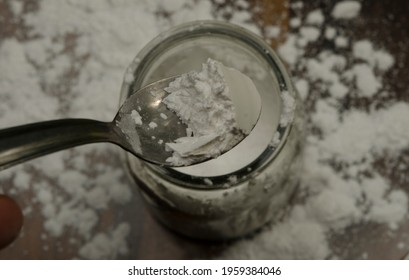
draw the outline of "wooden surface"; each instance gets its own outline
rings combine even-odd
[[[133,200],[124,208],[117,206],[101,214],[103,222],[100,226],[102,230],[123,221],[130,222],[133,229],[129,241],[130,253],[123,258],[135,259],[192,259],[209,258],[215,256],[229,245],[220,243],[205,243],[187,239],[174,234],[161,226],[149,215],[141,202],[139,196],[136,191]],[[409,45],[409,17],[409,5],[403,0],[390,1],[376,0],[366,0],[363,5],[362,14],[352,27],[345,27],[347,35],[353,38],[368,38],[379,46],[388,50],[395,56],[398,62],[397,67],[386,76],[395,94],[392,99],[409,101],[409,84],[407,76],[409,61],[408,51]],[[397,248],[398,241],[409,245],[409,221],[408,219],[395,235],[388,235],[382,226],[374,225],[357,226],[349,229],[344,233],[332,236],[331,241],[335,253],[342,258],[353,259],[362,257],[362,252],[366,251],[369,258],[398,259],[405,255],[409,248]],[[57,239],[46,236],[42,226],[42,220],[41,215],[30,214],[30,219],[26,219],[22,234],[13,245],[0,252],[0,259],[65,259],[75,257],[79,245],[69,241],[72,233],[68,232],[62,237]],[[252,8],[259,4],[263,8],[254,13],[253,20],[262,26],[266,24],[276,24],[282,27],[280,38],[271,44],[276,47],[285,36],[288,30],[289,4],[286,0],[253,0],[251,6]],[[0,38],[15,37],[21,39],[25,38],[24,26],[17,20],[12,19],[4,0],[0,0]],[[400,179],[394,168],[385,168],[384,162],[379,161],[379,171],[391,179],[397,184],[408,189],[407,182]],[[331,10],[335,1],[325,0],[318,1],[305,1],[304,12],[320,6],[327,15]],[[312,55],[320,49],[327,42],[321,41],[309,50]],[[28,193],[25,197],[16,197],[20,203],[25,204],[30,200],[32,194]],[[28,11],[36,8],[35,1],[27,1],[25,8]],[[366,106],[366,101],[362,99],[362,104],[346,104],[346,106]],[[401,161],[408,166],[408,150]],[[118,157],[114,157],[111,160],[120,162]],[[228,0],[228,5],[235,2]],[[33,208],[34,213],[40,210]],[[3,187],[6,189],[12,185]]]

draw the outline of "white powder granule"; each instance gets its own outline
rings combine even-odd
[[[270,144],[271,147],[276,148],[280,143],[281,142],[280,137],[281,135],[279,131],[276,131],[274,134]]]
[[[309,90],[309,82],[304,79],[300,79],[295,82],[295,86],[302,100],[306,100],[308,96]]]
[[[361,40],[353,43],[353,54],[355,58],[360,59],[366,62],[372,66],[376,66],[376,68],[382,71],[386,71],[390,69],[394,64],[394,58],[388,53],[382,50],[376,50],[371,42],[367,40]]]
[[[334,38],[336,35],[336,29],[332,27],[326,27],[324,35],[326,39],[330,40],[334,39]]]
[[[22,5],[25,4],[21,1],[11,1],[7,3],[10,5],[11,10],[15,16],[19,16],[23,11],[24,6]]]
[[[211,186],[213,185],[213,181],[211,179],[207,178],[206,178],[203,180],[206,185]]]
[[[373,44],[368,40],[362,40],[355,42],[353,45],[353,54],[355,58],[361,59],[367,62],[372,65],[374,64],[374,51]]]
[[[142,118],[139,113],[135,110],[132,110],[131,112],[131,116],[134,121],[136,125],[141,125],[143,124],[142,119]]]
[[[334,18],[339,19],[351,19],[357,17],[360,12],[361,8],[361,3],[357,1],[341,1],[343,2],[338,2],[333,9],[331,14]]]
[[[282,91],[281,96],[283,103],[283,107],[282,105],[283,111],[280,120],[280,125],[284,127],[290,124],[293,120],[294,116],[294,112],[296,108],[296,105],[294,97],[287,91]]]
[[[395,64],[395,60],[393,56],[389,53],[386,52],[382,50],[379,50],[374,53],[375,61],[377,69],[381,70],[382,71],[386,71],[390,70],[393,65]]]
[[[349,88],[347,86],[340,82],[335,82],[328,88],[329,92],[332,97],[341,99],[345,97],[349,92]]]
[[[296,28],[300,26],[301,24],[301,20],[298,18],[292,18],[289,23],[292,28]]]
[[[165,120],[168,118],[166,114],[162,113],[161,112],[160,117]]]
[[[304,39],[308,41],[308,42],[312,42],[316,41],[319,37],[320,35],[320,31],[318,28],[312,27],[301,27],[300,29],[300,33]]]
[[[335,43],[336,47],[340,48],[344,48],[348,46],[348,39],[346,37],[342,36],[339,36],[335,38]]]
[[[365,97],[371,97],[378,92],[381,88],[381,83],[376,77],[372,68],[366,64],[358,64],[353,67],[353,72],[355,77],[359,95]]]
[[[296,44],[297,40],[297,37],[291,34],[287,36],[287,40],[278,48],[278,52],[281,58],[289,64],[294,65],[302,54],[303,54],[303,50],[299,49]]]
[[[315,105],[315,114],[311,116],[311,118],[315,126],[316,126],[326,135],[330,132],[335,130],[337,128],[333,125],[338,122],[339,118],[338,111],[335,107],[322,100],[318,100]]]
[[[308,24],[312,24],[321,25],[325,20],[325,18],[321,10],[319,9],[311,11],[309,14],[308,14],[305,22]]]
[[[158,123],[152,122],[151,122],[148,124],[149,128],[154,129],[159,126],[156,124]]]
[[[357,110],[353,110],[349,111],[343,115],[343,120],[332,133],[327,135],[322,141],[322,147],[330,151],[334,155],[341,158],[344,162],[356,162],[364,158],[372,159],[372,155],[379,155],[386,151],[392,155],[409,146],[409,130],[404,128],[402,121],[409,118],[409,106],[407,103],[399,102],[389,107],[368,113]]]
[[[398,223],[404,218],[408,210],[408,198],[402,190],[395,190],[389,191],[389,184],[382,178],[376,175],[376,177],[362,181],[362,188],[366,198],[371,204],[370,210],[365,216],[365,218],[381,223],[386,223],[393,229],[397,227]]]

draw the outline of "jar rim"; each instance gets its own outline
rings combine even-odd
[[[138,53],[133,61],[128,68],[127,73],[132,73],[134,77],[143,77],[147,70],[140,66],[147,65],[156,58],[156,53],[160,52],[160,45],[183,37],[187,34],[199,36],[214,34],[229,36],[241,40],[255,50],[264,58],[272,69],[277,79],[282,103],[284,103],[282,93],[287,92],[295,99],[295,91],[292,85],[289,74],[278,56],[274,51],[262,38],[250,31],[237,25],[225,22],[214,20],[199,20],[185,23],[175,26],[161,33],[152,40]],[[182,187],[207,190],[222,189],[226,188],[226,183],[230,188],[229,184],[231,176],[237,176],[236,185],[248,179],[266,167],[268,163],[274,160],[282,149],[293,126],[293,118],[290,117],[291,121],[284,125],[279,124],[276,130],[278,137],[275,145],[268,145],[260,155],[254,160],[242,168],[226,174],[215,176],[199,176],[186,174],[178,171],[172,168],[154,166],[150,164],[146,163],[149,168],[159,175],[173,182]],[[136,84],[135,80],[129,82],[124,80],[121,90],[121,103],[131,94],[137,90],[141,85]],[[213,185],[208,185],[203,182],[207,177],[212,181]],[[128,153],[127,160],[127,167],[130,168],[129,161],[131,156]],[[285,112],[281,112],[281,117],[284,113]]]

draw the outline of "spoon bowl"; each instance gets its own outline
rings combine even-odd
[[[137,91],[129,97],[121,107],[113,122],[114,128],[117,134],[122,134],[121,138],[127,139],[122,145],[125,149],[149,162],[161,165],[172,165],[165,160],[172,156],[172,152],[165,149],[165,143],[170,143],[179,138],[187,136],[186,125],[182,123],[176,114],[168,109],[162,101],[168,94],[164,89],[172,81],[177,77],[170,77],[151,84]],[[132,117],[132,111],[136,110],[141,117],[142,125],[137,125]]]

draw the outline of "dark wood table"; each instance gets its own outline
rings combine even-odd
[[[230,244],[202,242],[187,239],[171,232],[157,223],[144,208],[136,188],[133,186],[134,194],[131,202],[124,206],[116,206],[100,212],[100,222],[98,229],[110,228],[124,221],[132,224],[132,231],[128,240],[130,251],[128,255],[121,257],[128,259],[197,259],[217,257],[218,253],[224,250]],[[368,38],[378,46],[390,51],[395,57],[397,62],[396,66],[386,77],[394,94],[393,99],[409,101],[409,57],[408,53],[409,45],[409,4],[403,0],[390,1],[376,0],[364,0],[361,14],[358,19],[342,27],[350,38]],[[409,217],[393,235],[388,234],[387,229],[382,226],[374,224],[359,225],[349,228],[343,234],[336,234],[331,237],[331,243],[334,251],[339,257],[349,259],[358,259],[363,257],[361,252],[366,252],[369,259],[401,259],[409,249]],[[0,259],[68,259],[77,257],[78,248],[81,244],[69,242],[73,233],[68,232],[59,238],[46,237],[44,233],[42,216],[35,213],[41,210],[34,207],[32,213],[26,217],[24,227],[21,235],[13,245],[0,252]],[[251,6],[259,5],[264,8],[254,13],[253,20],[262,26],[269,24],[278,24],[282,29],[280,37],[271,44],[275,47],[283,41],[290,28],[288,22],[289,16],[293,13],[287,0],[253,0]],[[0,43],[3,38],[15,37],[20,40],[26,40],[25,28],[19,20],[13,19],[5,0],[0,0]],[[386,167],[385,162],[380,161],[378,165],[379,171],[409,193],[408,175],[405,180],[397,173],[397,169],[390,166]],[[303,15],[315,8],[320,7],[326,14],[330,13],[335,1],[330,0],[304,1]],[[21,205],[28,206],[33,195],[31,191],[15,198]],[[406,165],[406,174],[409,174],[409,151],[405,152],[396,164],[402,163]],[[320,50],[324,42],[318,42],[308,50],[312,55]],[[36,1],[26,1],[25,10],[28,11],[37,9]],[[10,190],[13,182],[4,182],[3,189]],[[235,1],[227,0],[225,4],[220,6],[214,1],[214,5],[219,8]],[[114,155],[109,160],[119,163],[119,157]],[[403,242],[407,248],[398,248],[397,244]],[[67,40],[73,39],[68,36]]]

